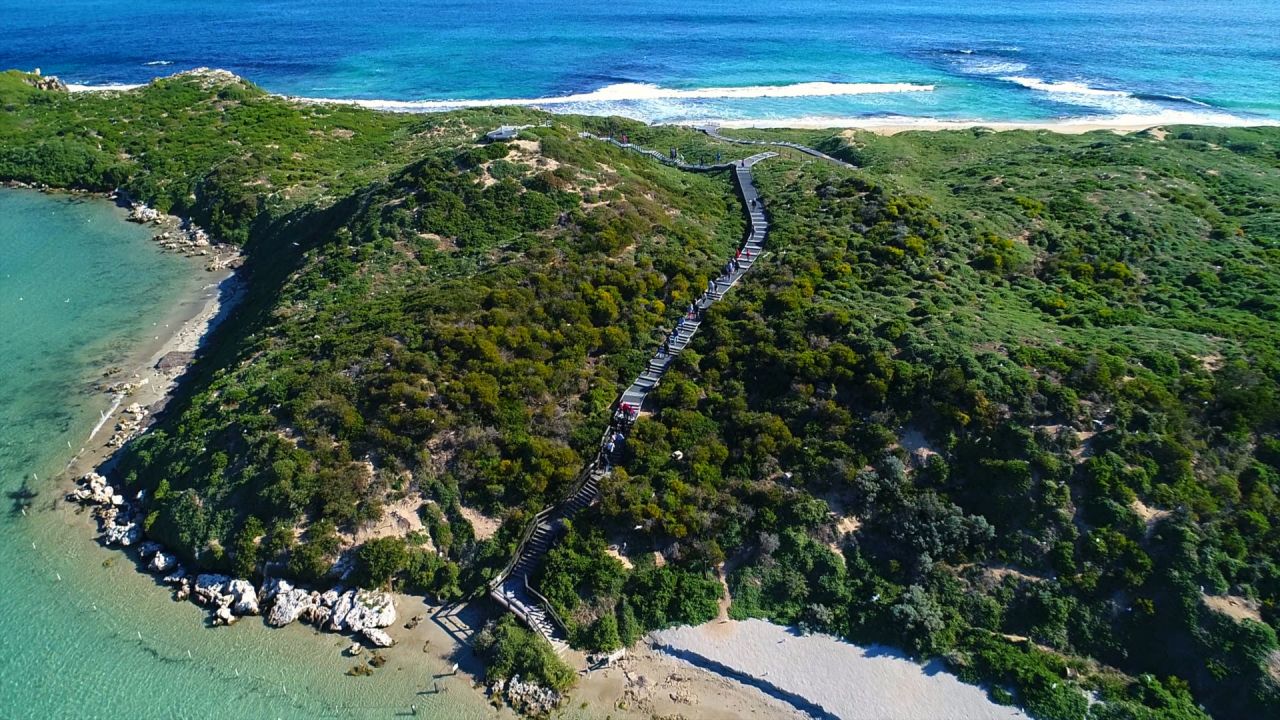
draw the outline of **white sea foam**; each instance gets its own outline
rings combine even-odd
[[[308,101],[347,103],[377,109],[408,111],[432,111],[468,107],[523,106],[545,107],[578,106],[671,100],[828,97],[932,91],[936,86],[910,83],[854,83],[807,82],[787,85],[767,85],[686,89],[669,88],[647,83],[621,83],[609,85],[591,92],[535,98],[479,99],[451,99],[408,101],[376,99],[354,99],[300,98]]]
[[[700,118],[679,123],[698,126],[713,125],[725,128],[858,128],[918,130],[959,129],[982,127],[998,130],[1021,129],[1041,129],[1067,132],[1097,129],[1112,129],[1130,131],[1165,125],[1196,125],[1226,127],[1280,126],[1280,119],[1243,117],[1223,112],[1165,110],[1161,112],[1067,117],[1044,120],[1012,120],[946,119],[910,116],[807,116],[741,119]]]
[[[1058,102],[1103,110],[1115,114],[1156,114],[1162,111],[1162,106],[1157,103],[1144,100],[1127,91],[1094,87],[1083,82],[1073,81],[1051,81],[1034,77],[1013,75],[999,78],[1030,90],[1046,94],[1054,101]]]
[[[135,89],[142,86],[142,84],[135,84],[113,83],[95,85],[83,84],[77,84],[67,83],[67,89],[71,92],[94,92],[123,91]]]
[[[1103,97],[1132,97],[1131,93],[1124,91],[1095,88],[1083,83],[1071,81],[1049,81],[1038,78],[1019,76],[1007,76],[1000,79],[1017,84],[1026,88],[1039,91],[1058,94],[1102,96]]]
[[[996,60],[978,60],[964,65],[964,70],[970,73],[982,75],[997,75],[1024,72],[1028,67],[1025,63]]]
[[[164,60],[155,60],[144,63],[144,65],[149,66],[165,66],[172,65],[174,61]]]

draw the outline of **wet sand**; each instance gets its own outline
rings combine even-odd
[[[210,280],[191,295],[176,304],[165,322],[157,323],[152,340],[141,342],[125,370],[105,377],[103,384],[111,387],[124,383],[129,387],[123,391],[103,390],[112,399],[99,423],[66,466],[62,475],[65,484],[108,463],[118,448],[110,442],[128,407],[136,404],[149,411],[133,434],[143,433],[155,415],[167,402],[189,364],[189,360],[162,369],[156,366],[169,353],[194,353],[199,350],[207,335],[232,312],[243,292],[242,280],[231,270],[208,274]]]

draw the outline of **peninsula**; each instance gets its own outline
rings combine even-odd
[[[163,242],[192,253],[213,242],[213,269],[238,266],[223,312],[198,316],[210,329],[167,403],[134,410],[114,441],[78,459],[63,491],[94,508],[105,543],[120,546],[223,625],[261,614],[271,626],[303,622],[351,636],[352,674],[379,673],[376,653],[419,623],[458,618],[459,651],[482,661],[485,688],[530,715],[549,712],[594,682],[576,671],[649,646],[762,691],[771,710],[843,717],[888,706],[875,693],[835,692],[783,671],[809,658],[831,676],[901,683],[917,662],[946,675],[948,694],[968,716],[1058,719],[1265,717],[1280,712],[1280,353],[1280,129],[1173,126],[1124,133],[965,129],[885,135],[855,130],[685,128],[499,106],[415,115],[277,97],[228,72],[198,69],[125,91],[74,93],[50,79],[14,71],[0,74],[0,182],[113,195],[144,221],[181,218]],[[647,709],[632,686],[606,701],[619,710]],[[426,599],[433,618],[396,614],[407,596]],[[949,705],[924,698],[910,708],[945,714]]]

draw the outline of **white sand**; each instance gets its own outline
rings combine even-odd
[[[936,662],[922,667],[896,650],[880,646],[860,647],[823,635],[797,636],[787,629],[757,619],[741,622],[713,623],[695,627],[686,626],[652,633],[653,645],[690,663],[705,667],[719,666],[724,674],[736,674],[765,692],[801,706],[806,701],[816,707],[803,708],[811,714],[855,720],[972,720],[1028,718],[1023,712],[992,702],[981,688],[963,683]]]

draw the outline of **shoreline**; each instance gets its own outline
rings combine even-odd
[[[155,415],[166,406],[209,336],[230,315],[244,295],[245,284],[235,269],[220,271],[215,281],[201,285],[197,292],[178,302],[170,311],[163,326],[170,331],[140,342],[125,367],[116,372],[107,372],[93,387],[111,399],[110,409],[100,413],[100,420],[79,449],[64,466],[59,477],[60,491],[65,491],[74,478],[93,471],[109,472],[116,452],[127,441],[149,429]],[[161,361],[172,353],[185,354],[185,360],[161,365]]]
[[[123,521],[94,522],[112,503],[75,502],[74,494],[84,492],[81,478],[95,474],[111,477],[120,446],[149,430],[155,418],[170,401],[202,347],[243,298],[247,287],[236,269],[220,265],[239,258],[239,252],[227,253],[228,246],[212,246],[215,265],[180,248],[166,247],[161,234],[184,223],[179,217],[158,216],[140,223],[156,229],[157,252],[183,255],[192,275],[211,274],[214,281],[194,286],[191,293],[175,301],[165,317],[154,325],[156,336],[140,339],[119,368],[96,381],[86,379],[95,394],[103,393],[109,404],[80,447],[54,478],[55,512],[69,528],[87,532],[104,551],[121,554],[133,565],[127,571],[151,579],[169,602],[183,606],[184,589],[196,601],[196,573],[188,574],[175,595],[165,573],[181,573],[181,567],[165,548],[138,537],[126,545],[119,541],[128,533],[118,533],[113,543],[104,540],[102,529],[124,528]],[[587,673],[583,654],[570,650],[564,657],[581,675],[559,711],[572,718],[611,717],[646,720],[657,714],[674,716],[693,711],[706,720],[728,720],[741,717],[804,717],[790,706],[721,674],[686,665],[640,640],[619,665]],[[386,628],[395,643],[389,648],[375,648],[357,631],[326,632],[315,623],[291,622],[289,630],[328,635],[335,640],[335,662],[360,666],[377,651],[399,670],[421,665],[447,668],[458,662],[458,671],[433,675],[422,701],[436,692],[461,691],[473,694],[475,703],[488,705],[500,718],[519,717],[508,705],[494,706],[483,681],[484,669],[464,638],[493,616],[480,604],[462,609],[462,618],[448,617],[422,597],[396,592],[390,594],[397,612],[395,623]],[[113,198],[107,194],[14,184],[6,186],[71,197]],[[215,601],[195,604],[204,616],[219,624]],[[284,630],[266,622],[265,599],[260,623],[251,623],[257,632]],[[368,648],[354,657],[340,649],[355,640]],[[121,517],[126,519],[134,503],[121,497]],[[463,632],[445,625],[449,619],[466,627]],[[176,362],[159,364],[172,353],[181,353]],[[158,554],[165,563],[154,565]]]
[[[693,127],[711,125],[726,129],[821,130],[862,130],[883,135],[912,131],[935,131],[984,129],[998,132],[1020,130],[1079,134],[1096,131],[1108,131],[1127,134],[1167,125],[1185,125],[1215,127],[1280,127],[1280,118],[1240,116],[1212,107],[1204,111],[1165,110],[1159,113],[1012,119],[950,119],[931,116],[806,116],[775,118],[691,118],[657,122],[630,116],[623,116],[651,126]],[[406,114],[432,114],[472,108],[517,107],[539,110],[554,114],[565,114],[561,106],[588,101],[593,93],[544,98],[451,100],[413,100],[311,97],[278,92],[268,92],[275,97],[300,104],[356,106],[376,112]],[[883,92],[917,92],[932,90],[933,86],[915,86],[908,83],[844,83],[851,88],[839,94],[867,94],[878,88]],[[722,88],[725,97],[792,97],[784,91],[790,86],[760,86],[739,88]],[[150,83],[97,85],[66,84],[69,93],[105,93],[129,91],[144,87]],[[668,97],[659,93],[653,97],[644,96],[612,98],[640,102]],[[774,88],[780,95],[752,93],[763,88]],[[706,89],[686,91],[666,90],[667,94],[687,92],[695,96]],[[184,72],[227,72],[206,68],[195,68]]]
[[[744,120],[708,121],[723,129],[802,130],[864,131],[889,136],[904,132],[936,132],[980,129],[995,132],[1020,131],[1044,131],[1069,135],[1100,131],[1108,131],[1120,134],[1135,133],[1170,125],[1231,128],[1270,127],[1280,126],[1280,120],[1265,119],[1226,118],[1216,121],[1211,117],[1182,118],[1159,115],[1147,116],[1121,116],[1092,118],[1084,117],[1064,118],[1040,121],[1024,120],[991,121],[973,120],[949,120],[929,118],[795,118],[779,120]]]

